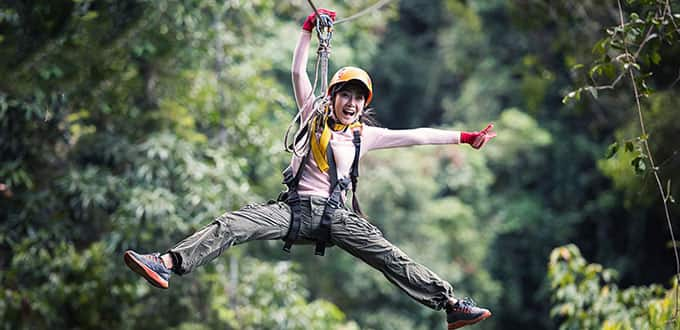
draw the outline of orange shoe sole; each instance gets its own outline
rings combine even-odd
[[[156,287],[164,289],[168,289],[168,281],[165,280],[159,277],[157,273],[152,270],[132,256],[131,251],[126,251],[124,254],[124,260],[127,266],[132,270],[143,277],[145,279],[151,284]]]
[[[451,323],[448,324],[448,330],[451,330],[461,328],[461,327],[469,325],[474,324],[488,318],[492,315],[490,312],[486,312],[474,319],[468,320],[462,320]]]

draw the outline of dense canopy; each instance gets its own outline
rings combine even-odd
[[[236,246],[211,263],[172,282],[170,291],[158,291],[126,269],[121,257],[126,248],[160,252],[224,212],[275,198],[282,188],[280,172],[291,158],[283,149],[283,135],[296,110],[290,79],[290,62],[302,21],[311,10],[307,1],[127,0],[4,1],[0,6],[0,302],[0,329],[432,329],[443,327],[444,314],[419,306],[367,265],[334,247],[322,258],[314,256],[311,248],[295,248],[291,256],[282,252],[280,240]],[[475,131],[494,121],[498,136],[480,151],[465,145],[417,147],[374,152],[362,160],[360,195],[364,212],[395,245],[451,282],[459,296],[470,296],[495,314],[478,329],[648,329],[665,327],[676,314],[676,260],[670,228],[678,230],[680,183],[680,5],[679,1],[395,0],[356,19],[335,26],[330,70],[346,65],[363,66],[375,83],[373,102],[380,124],[389,128],[433,127]],[[373,5],[375,1],[314,1],[317,6],[335,9],[342,19]]]

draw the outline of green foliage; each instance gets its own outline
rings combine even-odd
[[[552,298],[555,304],[550,314],[561,321],[560,329],[602,329],[606,330],[621,329],[680,329],[680,322],[675,316],[674,302],[677,286],[667,291],[658,285],[645,286],[622,289],[615,283],[616,272],[593,263],[589,265],[575,245],[567,245],[553,249],[551,253],[548,268],[548,278],[550,282]]]
[[[304,247],[295,248],[291,262],[281,262],[280,242],[253,243],[234,249],[192,274],[171,280],[171,291],[156,291],[124,267],[119,255],[128,248],[162,251],[225,211],[272,198],[281,189],[279,173],[289,159],[280,140],[294,110],[289,69],[299,25],[309,12],[307,2],[183,0],[179,1],[59,1],[7,2],[0,5],[0,187],[0,328],[177,329],[249,328],[426,329],[441,327],[445,315],[419,306],[367,265],[336,248],[321,260]],[[347,64],[366,67],[374,80],[378,118],[389,128],[436,126],[472,131],[494,121],[499,136],[478,152],[464,145],[379,151],[363,160],[359,193],[367,215],[398,247],[454,284],[458,296],[469,295],[495,313],[478,328],[553,328],[591,322],[595,327],[634,328],[644,319],[655,325],[666,316],[673,296],[658,287],[619,289],[635,283],[660,283],[670,277],[667,233],[659,229],[656,187],[650,171],[659,170],[669,203],[678,195],[677,161],[678,55],[676,2],[623,1],[624,28],[612,20],[613,3],[560,1],[394,1],[377,11],[335,27],[330,71]],[[602,277],[606,270],[584,264],[566,272],[565,293],[553,309],[547,302],[553,291],[545,281],[545,262],[552,248],[571,241],[619,272],[620,285]],[[626,71],[635,74],[648,135],[640,132],[628,79],[604,89]],[[320,3],[336,10],[341,19],[367,7],[366,1]],[[654,150],[655,169],[644,152],[644,141]],[[558,315],[565,304],[576,314]],[[582,100],[561,104],[565,95]],[[314,41],[308,69],[313,71]]]
[[[55,244],[50,250],[43,249],[34,238],[27,238],[13,247],[14,256],[9,269],[3,276],[5,302],[0,310],[8,330],[12,324],[25,329],[38,328],[67,328],[74,323],[86,328],[114,327],[121,322],[121,316],[118,312],[119,308],[115,301],[128,301],[134,293],[134,286],[123,282],[120,277],[106,275],[109,265],[103,244],[99,243],[77,252],[73,245],[63,242]],[[116,285],[112,291],[110,285]],[[100,297],[109,297],[101,301]]]
[[[321,300],[308,301],[308,293],[301,276],[292,269],[291,263],[287,262],[266,263],[250,258],[245,258],[239,262],[242,268],[238,271],[246,276],[238,278],[238,284],[235,288],[224,278],[228,270],[218,264],[216,272],[202,274],[200,281],[209,288],[207,305],[208,309],[207,313],[215,316],[209,318],[209,322],[203,321],[202,325],[213,328],[240,329],[255,329],[274,328],[297,329],[358,329],[355,323],[343,323],[345,316],[335,305],[327,301]],[[177,328],[181,329],[187,327],[190,322],[185,322]]]
[[[639,98],[648,97],[654,92],[654,88],[650,87],[648,83],[653,73],[645,73],[642,68],[649,71],[655,66],[659,65],[662,59],[660,51],[662,41],[672,46],[678,37],[676,31],[668,28],[677,25],[669,3],[663,3],[628,1],[628,5],[640,5],[624,19],[623,11],[619,3],[620,16],[620,23],[607,29],[608,36],[597,41],[593,49],[593,53],[599,56],[588,72],[588,76],[594,85],[589,85],[570,92],[563,98],[563,104],[572,99],[579,100],[582,91],[589,91],[594,98],[598,98],[598,89],[614,89],[621,79],[630,76],[634,89],[639,115],[639,124],[642,129],[641,136],[636,137],[638,144],[638,154],[629,162],[636,174],[642,174],[654,172],[652,156],[646,145],[648,139]],[[606,158],[611,158],[615,151],[611,146]],[[578,64],[574,67],[580,68],[584,65]]]
[[[673,140],[677,130],[678,113],[674,110],[678,105],[678,99],[668,92],[659,92],[649,97],[649,109],[645,115],[645,123],[650,135],[627,138],[639,134],[639,124],[634,122],[617,130],[615,134],[618,141],[615,145],[619,145],[618,152],[613,151],[605,155],[605,159],[598,161],[598,167],[613,180],[615,186],[626,194],[627,203],[636,202],[649,205],[655,199],[647,195],[655,196],[656,184],[648,179],[651,165],[644,144],[646,140],[656,155],[658,169],[665,179],[664,188],[669,200],[680,194],[680,190],[670,183],[680,181],[675,169],[678,150],[669,142]],[[641,197],[639,191],[645,191],[650,193]]]
[[[0,199],[3,214],[0,264],[9,270],[0,279],[4,300],[0,310],[4,329],[60,328],[133,328],[184,327],[183,323],[200,322],[235,328],[260,328],[261,324],[291,323],[291,328],[304,328],[288,319],[295,314],[275,312],[281,305],[271,305],[272,319],[221,320],[216,314],[205,319],[186,317],[200,312],[199,296],[212,294],[209,286],[194,283],[194,287],[177,286],[169,295],[152,294],[147,285],[124,268],[120,256],[127,247],[162,250],[225,211],[251,201],[271,197],[279,187],[276,173],[285,159],[276,146],[283,131],[281,121],[292,102],[285,97],[269,62],[270,53],[243,46],[242,39],[251,35],[255,42],[270,41],[267,32],[280,19],[273,14],[274,2],[224,4],[210,1],[158,2],[40,2],[27,9],[18,3],[15,18],[1,23],[22,27],[3,39],[1,72],[5,80],[0,86],[0,112],[2,163],[0,181],[11,191]],[[344,316],[331,302],[309,302],[304,290],[294,297],[292,313],[303,315],[313,326],[338,328]],[[224,36],[218,53],[212,26],[219,21],[232,37]],[[264,310],[264,302],[251,293],[239,303]],[[299,288],[299,278],[290,275],[281,289]],[[228,59],[230,65],[217,71],[211,63]],[[263,269],[258,279],[280,275]],[[252,282],[244,282],[244,287],[254,289]],[[283,13],[292,8],[281,5]],[[214,267],[205,273],[216,274]]]

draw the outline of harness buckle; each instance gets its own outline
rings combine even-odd
[[[326,205],[334,209],[338,209],[343,207],[342,203],[338,197],[338,199],[334,198],[331,195],[326,201]]]
[[[290,195],[288,190],[285,190],[280,192],[277,198],[277,201],[284,202],[286,202],[288,199],[289,195]]]
[[[300,196],[297,194],[288,194],[286,202],[290,205],[291,204],[299,204],[301,201]]]
[[[339,187],[339,192],[346,190],[348,188],[351,181],[349,178],[345,177],[337,181],[337,190]]]

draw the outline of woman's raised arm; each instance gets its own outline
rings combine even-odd
[[[309,48],[311,37],[311,32],[309,31],[303,30],[300,34],[294,53],[291,71],[292,76],[292,80],[296,103],[299,109],[302,109],[312,92],[312,86],[306,70],[306,65],[308,60]]]
[[[316,13],[312,12],[306,19],[303,25],[294,53],[291,71],[294,91],[297,106],[300,111],[311,111],[311,100],[313,100],[313,88],[306,70],[308,58],[311,36],[313,30],[316,24]],[[328,15],[333,22],[337,14],[333,11],[321,8],[318,11],[320,15]],[[306,114],[302,114],[303,119]]]

